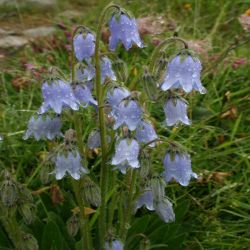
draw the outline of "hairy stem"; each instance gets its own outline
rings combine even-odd
[[[171,37],[162,41],[154,50],[150,59],[149,69],[150,73],[153,73],[154,68],[160,52],[165,46],[172,42],[177,41],[178,41],[184,44],[184,48],[187,49],[188,49],[188,45],[186,41],[181,38],[177,37]]]
[[[102,28],[104,24],[106,13],[111,9],[120,9],[119,5],[111,4],[104,8],[100,16],[96,33],[95,54],[95,59],[96,79],[95,83],[96,93],[98,104],[98,110],[101,144],[102,159],[101,164],[100,182],[101,192],[101,202],[99,220],[99,239],[100,249],[103,249],[104,247],[106,232],[106,203],[105,198],[107,191],[107,187],[108,169],[106,164],[107,160],[107,154],[106,131],[105,121],[104,104],[104,96],[103,89],[101,83],[101,76],[100,53],[100,44]]]

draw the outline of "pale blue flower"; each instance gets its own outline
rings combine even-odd
[[[73,91],[70,85],[71,84],[66,83],[61,80],[55,80],[50,84],[49,84],[45,81],[42,86],[42,93],[44,100],[40,109],[38,113],[42,114],[46,112],[50,109],[53,109],[57,114],[61,113],[63,108],[70,108],[74,110],[78,110],[79,108],[79,104],[73,93]]]
[[[66,172],[74,179],[77,180],[79,180],[81,176],[81,174],[86,174],[89,172],[88,169],[87,169],[82,166],[81,159],[80,155],[78,151],[74,151],[72,152],[68,152],[65,154],[67,155],[58,153],[55,159],[54,158],[56,169],[55,168],[56,179],[58,180],[62,179],[65,176]]]
[[[106,242],[105,245],[105,250],[122,250],[124,249],[124,245],[121,241],[117,240],[114,240],[110,242]]]
[[[91,149],[97,148],[100,147],[101,143],[100,132],[97,130],[93,130],[89,135],[87,143],[88,148]]]
[[[193,90],[197,90],[202,94],[206,93],[206,90],[202,85],[200,78],[201,69],[202,69],[201,63],[198,58],[195,58],[189,55],[185,57],[185,55],[178,55],[169,62],[167,67],[167,71],[163,82],[161,86],[162,90],[166,90],[180,88],[184,90],[187,94]]]
[[[75,55],[78,61],[82,61],[84,59],[88,59],[94,54],[95,48],[95,38],[93,34],[89,33],[85,34],[79,34],[74,37],[73,43]]]
[[[166,103],[164,107],[164,109],[166,117],[166,123],[168,126],[172,126],[176,124],[181,123],[188,125],[192,124],[191,123],[187,115],[187,105],[185,101],[179,98],[169,98]]]
[[[170,153],[167,153],[164,160],[164,165],[165,171],[163,172],[163,176],[166,182],[169,182],[173,179],[180,183],[182,186],[186,186],[189,184],[190,180],[192,177],[197,178],[197,174],[192,171],[190,155],[186,153],[176,153],[173,160],[171,157]]]
[[[156,201],[154,199],[154,205],[155,211],[160,218],[162,220],[166,223],[170,222],[175,220],[175,215],[173,209],[172,204],[165,196],[163,199]]]
[[[90,90],[87,86],[81,85],[77,85],[74,90],[74,94],[79,103],[84,107],[86,107],[91,104],[95,106],[97,106],[97,101],[94,99]]]
[[[123,100],[131,95],[131,94],[126,88],[122,87],[115,87],[107,93],[107,100],[109,104],[111,107],[118,106],[121,102]]]
[[[154,207],[153,196],[153,192],[150,190],[145,190],[136,201],[135,206],[135,208],[136,210],[142,207],[143,206],[145,206],[148,210],[152,211],[155,210]]]
[[[111,115],[112,114],[115,120],[114,129],[116,129],[123,125],[129,126],[128,127],[128,129],[132,131],[136,129],[136,128],[139,124],[141,120],[142,113],[142,109],[141,109],[136,101],[131,100],[129,101],[122,101],[117,107],[113,107],[112,111]]]
[[[51,140],[57,137],[62,137],[63,135],[60,130],[62,125],[59,117],[51,118],[48,116],[44,117],[40,116],[36,118],[32,116],[28,124],[28,128],[23,138],[25,140],[33,136],[36,140],[40,140],[42,138],[46,138],[50,140]]]
[[[157,139],[158,137],[152,124],[148,121],[141,121],[139,125],[138,125],[136,129],[136,133],[135,138],[136,138],[138,142],[144,143],[148,143],[152,141]],[[154,142],[149,145],[151,147],[155,147],[155,142]]]
[[[132,46],[134,44],[141,48],[144,47],[144,46],[140,38],[137,25],[135,18],[130,18],[125,14],[121,14],[119,17],[115,16],[112,17],[109,23],[109,26],[111,34],[109,40],[109,47],[111,51],[115,50],[119,42],[121,42],[124,46],[126,50],[129,50]]]
[[[116,145],[115,150],[115,154],[112,159],[111,163],[112,165],[121,166],[126,166],[126,164],[133,168],[139,168],[140,166],[138,158],[139,154],[139,145],[136,140],[132,139],[121,139]]]

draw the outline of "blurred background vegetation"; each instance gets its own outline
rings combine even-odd
[[[249,130],[250,118],[249,41],[250,19],[250,2],[246,0],[219,0],[215,1],[197,0],[149,0],[128,1],[119,2],[134,14],[138,20],[141,34],[147,46],[144,50],[133,49],[127,52],[120,48],[117,53],[129,66],[129,81],[126,85],[132,88],[141,88],[140,78],[143,72],[142,66],[146,63],[155,45],[164,38],[177,34],[188,41],[191,48],[198,54],[203,64],[202,80],[208,91],[206,95],[192,94],[188,97],[193,124],[189,127],[178,127],[171,130],[164,128],[160,122],[156,124],[157,131],[181,143],[191,151],[193,170],[200,175],[198,181],[193,181],[189,187],[181,187],[174,183],[167,186],[167,194],[173,202],[176,213],[176,222],[165,225],[154,215],[148,215],[142,211],[139,217],[133,221],[129,234],[142,233],[148,236],[155,248],[162,249],[249,249],[250,243],[250,137]],[[100,11],[108,1],[82,0],[36,0],[8,1],[0,0],[0,137],[0,170],[7,169],[11,172],[11,177],[25,189],[27,193],[31,192],[33,197],[31,201],[35,208],[27,220],[22,210],[15,214],[15,222],[23,233],[19,240],[28,242],[33,249],[31,234],[37,239],[40,249],[78,249],[80,234],[74,238],[67,233],[65,225],[75,204],[66,179],[58,182],[46,174],[52,169],[41,164],[47,152],[56,143],[48,142],[23,141],[22,136],[30,116],[36,111],[41,102],[40,86],[49,66],[57,66],[69,75],[69,52],[71,31],[77,24],[84,24],[94,31]],[[15,249],[18,231],[8,228],[7,217],[9,213],[0,205],[0,250]],[[155,118],[163,122],[163,113],[160,105],[151,109]],[[128,249],[138,249],[139,238],[133,238],[128,243]],[[103,42],[107,41],[108,31],[103,29]],[[156,156],[161,157],[165,152],[155,152]],[[1,193],[5,176],[1,176]],[[89,124],[85,131],[90,129],[93,124]]]

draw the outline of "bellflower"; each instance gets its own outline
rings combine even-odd
[[[97,148],[100,147],[101,144],[100,133],[98,130],[93,130],[89,135],[87,143],[88,148],[91,149]]]
[[[135,168],[139,168],[140,166],[138,159],[139,153],[139,145],[136,140],[132,139],[121,139],[116,145],[115,151],[115,155],[113,156],[111,164],[114,165],[118,166],[128,164],[130,167]]]
[[[75,55],[78,61],[83,61],[83,59],[88,59],[94,54],[95,48],[95,38],[93,34],[89,33],[85,34],[87,35],[79,34],[74,37],[73,43]]]
[[[118,43],[121,42],[124,46],[126,50],[129,50],[132,46],[134,44],[141,48],[144,47],[139,35],[139,33],[137,25],[135,18],[129,18],[126,14],[122,14],[118,17],[114,15],[111,19],[109,23],[109,27],[110,29],[111,35],[109,39],[109,47],[112,52],[116,49]]]
[[[111,115],[112,114],[115,120],[114,129],[116,129],[120,127],[122,125],[127,125],[129,130],[133,131],[134,130],[136,129],[141,120],[142,110],[139,106],[138,103],[132,100],[131,100],[127,102],[126,101],[122,101],[117,107],[113,107],[112,111]]]
[[[176,124],[181,123],[188,125],[192,124],[191,123],[187,115],[187,105],[182,99],[178,98],[174,99],[170,98],[171,99],[168,99],[164,107],[165,114],[166,116],[166,123],[168,126],[172,126]]]
[[[94,99],[90,90],[87,86],[81,85],[77,85],[74,90],[74,94],[76,98],[83,107],[87,107],[90,104],[97,106],[97,101]]]
[[[137,140],[138,141],[142,143],[148,143],[158,138],[158,137],[155,131],[153,126],[150,122],[146,121],[141,121],[139,125],[137,127],[136,132],[136,136],[135,136]],[[155,147],[155,142],[154,142],[149,145],[151,147]]]
[[[111,107],[118,106],[122,100],[128,97],[129,95],[130,97],[130,93],[126,88],[122,87],[115,87],[115,88],[108,92],[107,95],[107,100],[109,104]]]
[[[46,118],[41,117],[40,115],[37,119],[33,116],[32,116],[28,124],[28,128],[23,138],[25,140],[32,136],[38,141],[42,138],[46,138],[50,140],[54,139],[54,138],[63,136],[63,135],[60,130],[62,125],[59,117],[53,118],[48,117],[50,116],[46,116]]]
[[[103,57],[101,60],[101,83],[103,84],[107,78],[108,78],[114,81],[116,80],[116,77],[114,72],[112,69],[112,64],[110,59],[106,57]],[[77,74],[77,78],[80,80],[87,80],[89,81],[95,78],[95,68],[91,63],[89,60],[88,63],[87,67],[82,70],[80,69],[78,69]]]
[[[190,155],[185,153],[176,153],[174,159],[171,159],[170,153],[167,153],[164,160],[164,166],[165,170],[163,173],[164,178],[166,182],[170,182],[173,178],[183,186],[187,186],[188,185],[191,178],[192,177],[197,178],[197,174],[192,171],[191,166],[191,162]]]
[[[195,58],[189,55],[185,57],[183,56],[185,55],[178,55],[170,61],[167,67],[167,72],[165,76],[164,80],[161,86],[161,89],[165,91],[171,89],[181,88],[187,93],[191,92],[192,90],[196,90],[200,92],[202,94],[206,93],[206,89],[202,86],[202,84],[200,80],[200,73],[202,68],[201,63],[198,58]]]
[[[106,242],[105,245],[105,250],[123,250],[124,248],[124,244],[118,240],[114,240],[111,242]]]
[[[69,107],[74,110],[78,110],[79,108],[79,104],[73,93],[73,91],[70,85],[71,84],[66,83],[61,80],[56,80],[49,84],[46,82],[43,83],[42,88],[42,93],[44,100],[42,105],[39,111],[40,114],[47,112],[50,108],[54,110],[57,114],[61,113],[63,108],[69,108]]]
[[[145,205],[146,208],[151,211],[156,210],[154,209],[153,196],[153,192],[150,190],[145,190],[143,194],[141,194],[141,196],[137,199],[135,207],[136,210],[140,208]]]
[[[55,163],[56,169],[55,168],[56,179],[59,180],[63,178],[65,176],[66,172],[71,175],[72,178],[79,181],[81,174],[86,174],[89,172],[88,169],[84,168],[81,163],[81,159],[80,155],[78,151],[74,151],[76,152],[68,152],[67,155],[62,154],[58,154],[55,159]]]
[[[171,202],[165,197],[164,198],[158,201],[154,202],[154,207],[157,214],[160,218],[161,219],[166,223],[170,222],[175,220],[175,216]]]

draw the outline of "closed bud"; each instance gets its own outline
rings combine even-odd
[[[82,192],[83,197],[86,202],[96,207],[100,206],[101,202],[101,198],[100,189],[98,185],[89,178],[90,177],[85,176],[84,181],[84,183],[81,190]]]
[[[147,178],[150,174],[151,166],[151,162],[150,157],[146,155],[146,156],[142,158],[141,162],[141,166],[139,170],[139,174],[140,176],[143,180],[147,179]]]
[[[68,220],[66,224],[67,224],[67,230],[69,234],[70,235],[74,237],[78,233],[80,226],[80,221],[79,217],[75,214],[73,214]]]
[[[149,250],[150,248],[150,243],[149,239],[144,239],[140,241],[140,244],[139,249],[142,250]]]
[[[31,224],[34,220],[35,216],[34,218],[34,208],[35,208],[33,204],[25,203],[23,203],[18,206],[18,208],[21,215],[22,215],[23,219],[26,224]]]
[[[41,168],[39,176],[42,183],[42,184],[46,185],[50,182],[51,178],[52,175],[50,173],[52,172],[50,166],[47,164],[46,164]]]
[[[126,82],[128,75],[128,71],[126,63],[122,60],[121,59],[117,59],[113,64],[113,68],[116,73],[118,80],[123,81],[121,82]]]
[[[33,202],[33,197],[31,191],[23,185],[19,183],[17,183],[17,186],[19,194],[18,200],[22,203],[29,203]]]
[[[0,187],[0,194],[2,202],[5,206],[9,207],[13,206],[16,202],[18,198],[18,189],[14,181],[10,180],[6,180],[4,181],[3,181]]]
[[[154,101],[157,100],[158,96],[159,93],[158,93],[156,77],[150,74],[146,68],[142,77],[142,82],[144,90],[146,93],[149,99]]]
[[[165,196],[165,187],[166,185],[162,178],[154,178],[151,180],[151,184],[154,200],[159,201],[161,201]]]
[[[23,233],[22,234],[22,241],[20,242],[21,246],[20,249],[31,250],[37,250],[39,249],[37,241],[33,236],[34,235]]]

